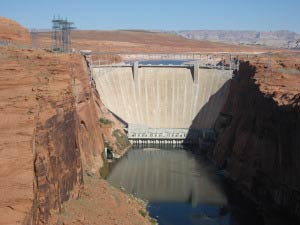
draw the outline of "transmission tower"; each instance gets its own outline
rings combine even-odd
[[[54,15],[52,22],[52,46],[53,50],[57,51],[68,52],[71,50],[71,40],[70,33],[71,35],[71,30],[75,29],[74,24],[73,22],[70,22],[66,19],[62,19],[58,16],[56,19]]]

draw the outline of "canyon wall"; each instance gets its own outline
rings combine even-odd
[[[218,135],[217,143],[212,153],[212,157],[220,167],[224,168],[229,172],[230,176],[241,188],[254,196],[257,201],[266,203],[282,209],[287,213],[300,217],[300,172],[299,162],[300,160],[300,100],[299,61],[292,57],[288,58],[276,56],[272,58],[272,69],[267,59],[251,60],[252,65],[245,62],[241,64],[240,70],[233,78],[228,98],[215,125]]]
[[[55,223],[55,215],[61,211],[62,203],[70,198],[77,198],[83,190],[83,169],[97,174],[102,163],[102,153],[104,146],[101,129],[98,120],[100,116],[96,101],[100,101],[99,97],[91,90],[86,62],[80,55],[56,54],[46,51],[20,48],[31,44],[29,31],[14,21],[0,17],[0,44],[5,45],[0,48],[0,125],[1,132],[0,137],[0,157],[1,161],[0,172],[0,224],[50,224]]]
[[[102,163],[102,158],[101,154],[104,148],[104,145],[98,119],[100,117],[96,109],[95,97],[91,90],[88,78],[85,62],[79,55],[62,56],[56,66],[60,68],[46,68],[46,72],[51,73],[47,87],[37,88],[38,98],[38,105],[37,126],[35,136],[35,171],[36,181],[35,185],[36,203],[33,209],[34,223],[48,223],[52,212],[61,212],[61,203],[71,198],[78,198],[83,188],[83,169],[97,173]],[[51,64],[51,56],[45,61]],[[63,89],[60,85],[64,85]]]
[[[61,211],[62,203],[71,198],[78,198],[83,188],[83,169],[92,173],[98,173],[99,169],[102,164],[102,158],[101,154],[104,148],[104,143],[99,121],[100,116],[98,106],[100,100],[91,89],[85,60],[79,55],[71,54],[53,54],[42,50],[20,49],[13,47],[0,47],[1,94],[0,101],[1,115],[0,124],[1,132],[0,145],[1,149],[0,186],[1,191],[0,224],[52,224],[57,213]]]
[[[83,179],[84,174],[99,175],[99,170],[103,163],[102,154],[104,147],[104,140],[110,144],[113,150],[123,153],[126,146],[118,143],[117,137],[113,136],[113,130],[119,130],[118,134],[124,134],[120,123],[107,110],[102,103],[89,78],[90,72],[86,61],[80,54],[59,54],[39,49],[31,49],[24,47],[30,44],[30,36],[28,30],[12,20],[0,17],[0,156],[0,224],[56,224],[59,213],[63,212],[62,203],[70,199],[77,199],[81,194],[84,188]],[[105,128],[99,123],[99,118],[109,118],[112,124]]]

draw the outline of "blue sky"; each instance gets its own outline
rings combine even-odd
[[[50,28],[53,15],[60,15],[67,18],[71,21],[75,22],[76,27],[83,29],[148,29],[171,30],[196,29],[200,29],[249,30],[290,30],[300,33],[300,0],[191,0],[154,0],[150,1],[124,0],[52,0],[48,1],[44,0],[0,0],[0,15],[11,18],[17,21],[27,28]]]

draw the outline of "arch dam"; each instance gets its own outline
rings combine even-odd
[[[181,143],[186,139],[193,143],[198,141],[199,137],[211,132],[217,117],[227,97],[233,72],[238,66],[236,63],[228,65],[217,63],[213,64],[194,61],[190,63],[177,65],[165,65],[141,64],[136,61],[133,63],[127,63],[107,65],[91,65],[92,78],[104,104],[111,112],[128,124],[128,138],[133,143],[168,143],[172,144]]]

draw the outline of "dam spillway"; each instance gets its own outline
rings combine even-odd
[[[229,89],[233,71],[229,70],[208,68],[199,68],[195,71],[187,67],[157,66],[138,67],[138,68],[119,66],[99,66],[97,67],[92,67],[92,77],[95,82],[98,91],[105,106],[112,112],[127,123],[140,125],[153,128],[185,128],[187,129],[191,127],[200,129],[212,127],[227,97]]]

